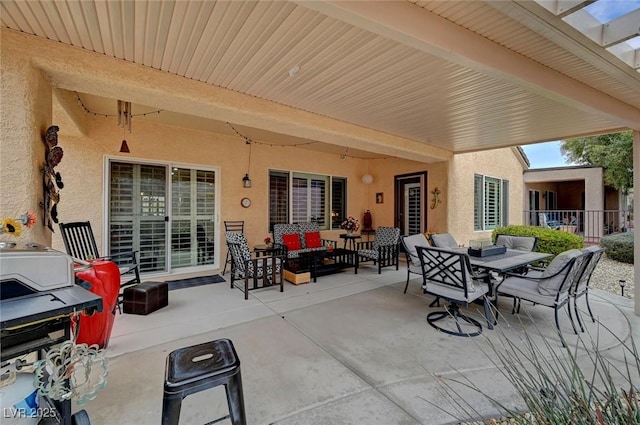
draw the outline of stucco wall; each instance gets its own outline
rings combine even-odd
[[[29,66],[23,58],[5,54],[5,43],[0,43],[2,58],[0,62],[0,177],[1,186],[0,207],[0,217],[18,218],[28,210],[37,212],[39,224],[30,229],[25,229],[20,237],[14,238],[0,234],[0,239],[6,241],[27,241],[40,243],[46,245],[50,245],[50,232],[43,227],[41,200],[43,200],[43,175],[41,170],[45,162],[45,147],[42,137],[51,123],[52,106],[51,86],[43,74],[33,67]]]
[[[602,210],[604,206],[604,199],[602,169],[597,167],[568,167],[566,168],[528,170],[524,175],[524,183],[527,188],[537,183],[548,182],[546,183],[571,181],[584,181],[585,201],[585,210]]]
[[[392,158],[370,160],[347,157],[343,159],[337,154],[323,153],[296,147],[269,146],[258,141],[252,145],[250,175],[253,187],[247,189],[242,187],[242,178],[247,171],[249,147],[241,137],[198,131],[159,124],[141,117],[133,119],[133,133],[125,134],[131,154],[118,153],[124,131],[117,126],[116,118],[87,115],[85,126],[88,132],[87,137],[78,137],[61,128],[59,135],[61,144],[65,146],[65,161],[58,167],[65,180],[62,201],[59,206],[60,221],[91,220],[99,245],[103,247],[103,230],[101,224],[105,221],[104,166],[107,157],[158,163],[171,163],[207,167],[220,167],[220,223],[225,220],[246,220],[246,232],[250,245],[259,244],[268,233],[268,169],[278,169],[340,176],[348,179],[348,213],[361,219],[365,209],[371,209],[375,226],[394,226],[393,175],[426,170],[429,174],[429,186],[446,186],[446,164],[427,164]],[[429,220],[444,222],[444,207],[429,211]],[[247,209],[240,207],[240,199],[246,196],[252,200],[252,206]],[[362,184],[361,177],[368,172],[374,179],[371,185]],[[381,204],[374,203],[377,191],[385,193],[385,202]],[[323,232],[322,236],[337,239],[341,230]],[[53,248],[64,249],[58,234],[53,237]],[[63,116],[58,118],[68,122]]]
[[[448,175],[448,186],[447,191],[443,191],[443,196],[446,200],[446,208],[448,216],[449,230],[460,244],[468,245],[470,240],[490,238],[492,231],[474,231],[474,211],[473,207],[474,187],[474,174],[482,174],[486,176],[509,180],[509,224],[521,224],[523,207],[522,176],[524,166],[512,148],[494,150],[455,155],[450,164]]]

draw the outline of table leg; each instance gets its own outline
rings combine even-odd
[[[311,266],[311,277],[312,277],[314,282],[317,282],[317,265],[318,257],[317,255],[313,255],[313,258]]]

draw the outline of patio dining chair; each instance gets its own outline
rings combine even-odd
[[[554,318],[558,333],[564,345],[564,341],[559,324],[558,313],[561,308],[567,305],[567,311],[573,330],[577,334],[570,307],[570,295],[573,286],[578,284],[579,279],[588,263],[591,253],[583,252],[575,248],[564,252],[555,257],[551,263],[543,270],[531,271],[526,275],[507,273],[505,279],[496,286],[497,299],[500,295],[512,297],[513,301],[512,313],[519,313],[522,300],[530,301],[534,304],[554,308]]]
[[[113,261],[118,267],[121,277],[120,292],[117,305],[118,310],[121,311],[122,297],[122,291],[128,287],[134,286],[141,282],[139,271],[139,265],[137,259],[136,251],[130,250],[118,252],[113,252],[106,256],[101,256],[99,252],[91,226],[89,221],[81,222],[59,223],[62,239],[67,253],[71,256],[80,260],[103,259]]]
[[[248,299],[248,293],[250,290],[280,285],[280,292],[284,292],[284,281],[283,276],[285,252],[284,248],[280,249],[275,248],[270,250],[268,254],[254,257],[249,249],[247,241],[242,233],[235,231],[228,231],[225,233],[228,249],[231,253],[232,259],[230,274],[230,286],[233,290],[235,280],[244,280],[243,292],[245,300]]]
[[[374,241],[357,242],[357,253],[359,257],[359,263],[367,261],[373,261],[378,267],[378,274],[380,274],[383,267],[394,266],[398,271],[399,267],[399,257],[400,229],[396,227],[381,227],[376,228]]]
[[[589,284],[592,274],[603,255],[605,250],[603,248],[594,245],[583,249],[583,252],[590,253],[591,255],[588,263],[579,279],[578,283],[571,288],[570,295],[573,300],[576,318],[582,332],[584,332],[584,327],[580,316],[580,312],[577,307],[577,301],[579,297],[584,297],[587,309],[592,320],[595,324],[595,318],[591,309],[588,298]]]
[[[417,246],[416,251],[420,260],[423,279],[423,286],[427,294],[433,295],[450,303],[443,311],[430,312],[427,316],[427,322],[433,327],[447,334],[469,337],[480,335],[483,331],[480,322],[462,313],[460,307],[467,307],[476,300],[483,299],[485,317],[489,328],[492,329],[494,321],[489,300],[486,295],[489,291],[489,285],[474,274],[467,253],[434,247]]]
[[[422,270],[420,260],[417,253],[417,246],[430,246],[425,234],[419,233],[412,235],[406,235],[401,237],[401,241],[405,252],[407,265],[407,279],[404,291],[406,295],[411,275],[412,273],[417,275],[422,276]]]
[[[431,239],[433,246],[441,248],[453,249],[459,247],[459,245],[453,236],[449,233],[441,233],[437,234],[431,234]]]
[[[495,245],[498,246],[505,246],[507,249],[527,252],[531,252],[535,251],[538,241],[537,237],[519,236],[500,234],[496,236]],[[515,273],[523,275],[528,273],[529,269],[529,266],[525,266],[512,271]]]
[[[535,251],[538,241],[537,237],[519,236],[501,234],[496,235],[495,246],[504,246],[508,249],[530,252]]]

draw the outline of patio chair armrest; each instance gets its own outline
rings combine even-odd
[[[368,250],[373,249],[373,243],[376,241],[356,241],[355,246],[357,251],[358,250]]]

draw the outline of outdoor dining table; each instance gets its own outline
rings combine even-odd
[[[505,253],[494,255],[489,255],[480,257],[469,255],[471,265],[485,272],[493,272],[499,275],[515,270],[551,257],[554,255],[547,253],[524,251],[507,249]],[[488,273],[485,281],[489,286],[488,297],[494,302],[494,282]],[[461,248],[457,250],[467,253],[467,248]]]
[[[480,257],[469,255],[471,265],[486,271],[492,271],[501,274],[535,263],[553,256],[553,254],[536,252],[513,250],[508,249],[505,253]],[[465,252],[467,248],[459,248]]]

